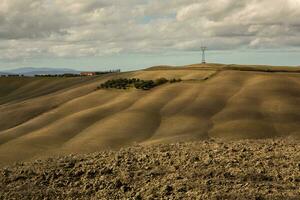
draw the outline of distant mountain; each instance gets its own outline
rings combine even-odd
[[[8,75],[12,73],[0,72],[0,76],[3,75]]]
[[[50,75],[58,74],[62,74],[69,73],[76,74],[80,73],[80,71],[72,70],[73,69],[61,68],[16,68],[18,69],[7,70],[0,73],[7,74],[22,74],[26,76],[30,76],[46,74],[52,74]]]

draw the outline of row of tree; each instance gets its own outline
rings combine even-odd
[[[22,73],[21,75],[17,74],[11,74],[5,75],[6,74],[0,76],[3,77],[24,77],[24,76]]]
[[[129,79],[125,78],[118,78],[120,79],[115,79],[109,80],[101,84],[97,89],[107,89],[111,88],[120,89],[127,89],[133,87],[137,89],[148,90],[149,90],[155,87],[169,82],[172,83],[179,82],[182,80],[180,79],[174,79],[168,80],[165,78],[161,78],[154,80],[143,80],[136,78]]]
[[[92,76],[102,75],[106,74],[115,73],[119,73],[122,71],[119,69],[116,70],[103,71],[91,72],[81,72],[80,74],[72,73],[56,74],[43,74],[35,75],[35,77],[74,77],[89,76],[85,74],[92,74]]]
[[[67,73],[65,74],[47,74],[39,75],[35,75],[35,77],[78,77],[82,75],[78,74],[75,74]]]
[[[108,74],[115,73],[119,73],[122,71],[120,69],[116,69],[116,70],[100,71],[96,71],[95,74],[98,75]]]

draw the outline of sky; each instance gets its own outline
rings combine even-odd
[[[201,46],[208,46],[207,61],[211,63],[289,65],[295,66],[300,65],[300,0],[0,0],[0,71],[23,67],[41,67],[69,68],[87,70],[105,70],[119,68],[123,70],[131,70],[143,68],[155,65],[181,65],[201,62]]]

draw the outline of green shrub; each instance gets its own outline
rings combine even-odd
[[[161,85],[166,83],[169,82],[166,78],[160,78],[155,80],[155,85]]]
[[[170,83],[175,83],[183,81],[180,79],[181,78],[177,79],[174,78],[170,80]]]
[[[137,89],[145,90],[149,90],[155,87],[169,82],[166,78],[161,78],[154,80],[156,81],[150,80],[143,80],[136,78],[129,79],[125,78],[118,78],[120,79],[115,79],[109,80],[103,83],[99,86],[98,85],[97,89],[106,89],[110,88],[121,89],[129,89],[127,88],[133,87]],[[177,82],[178,80],[173,79]],[[172,81],[171,79],[170,83]]]

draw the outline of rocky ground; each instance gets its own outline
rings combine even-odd
[[[73,155],[25,163],[18,163],[0,169],[0,199],[258,199],[300,199],[300,141],[286,140],[256,140],[232,142],[224,142],[217,140],[211,140],[198,142],[157,145],[144,147],[136,146],[115,151],[109,151],[86,155]]]

